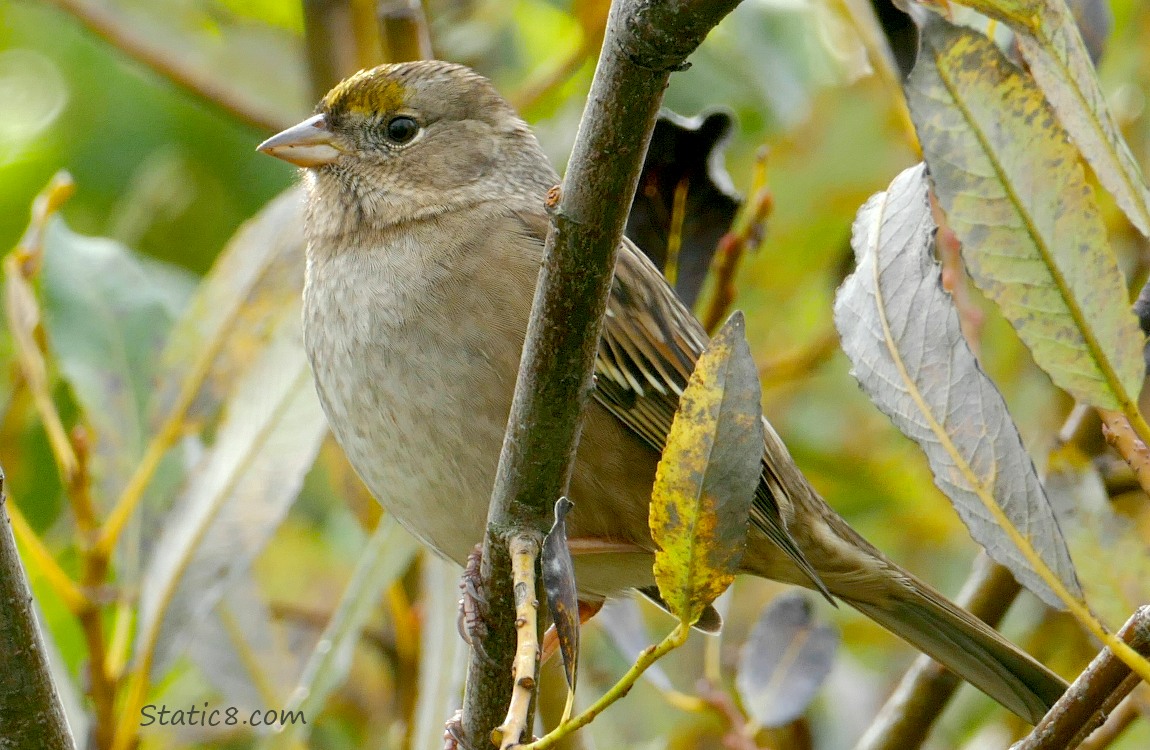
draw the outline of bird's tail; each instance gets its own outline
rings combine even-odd
[[[951,602],[928,585],[901,570],[904,578],[890,581],[880,596],[861,601],[839,594],[839,598],[924,652],[1022,718],[1033,724],[1038,722],[1067,688],[1066,682],[980,620]]]

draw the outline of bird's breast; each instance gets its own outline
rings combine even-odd
[[[371,493],[412,533],[447,557],[462,563],[472,546],[482,539],[486,514],[514,385],[530,299],[503,298],[477,275],[476,265],[466,258],[443,275],[442,249],[423,245],[414,237],[309,262],[304,298],[304,339],[322,405],[335,436]],[[504,330],[493,337],[491,318],[498,317]]]

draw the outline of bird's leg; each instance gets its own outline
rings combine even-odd
[[[460,635],[469,645],[486,658],[482,643],[488,633],[485,619],[487,608],[487,601],[484,593],[480,568],[482,559],[482,544],[477,544],[469,555],[459,585],[461,594],[457,624]]]

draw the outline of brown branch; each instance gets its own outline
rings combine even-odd
[[[618,246],[666,83],[716,23],[737,5],[738,0],[670,0],[658,3],[616,1],[612,6],[602,51],[560,196],[552,195],[552,226],[547,242],[489,512],[481,572],[488,602],[486,657],[475,649],[470,656],[462,722],[466,742],[473,747],[484,746],[492,728],[498,724],[509,701],[511,661],[515,650],[514,617],[507,546],[508,535],[523,530],[547,531],[554,502],[567,490],[579,432],[581,413],[590,392],[591,377]]]
[[[0,470],[0,602],[4,602],[0,609],[0,746],[19,748],[41,748],[45,750],[74,750],[75,744],[51,676],[43,642],[32,603],[32,595],[18,554],[15,540],[6,510],[2,470]]]
[[[379,0],[376,11],[384,57],[389,62],[398,62],[429,59],[434,57],[427,21],[420,0]]]
[[[1106,441],[1129,465],[1143,491],[1150,495],[1150,450],[1135,432],[1128,418],[1120,412],[1099,409],[1098,413],[1103,423],[1102,431]]]
[[[1104,723],[1106,716],[1141,682],[1128,666],[1108,649],[1103,649],[1080,675],[1028,736],[1014,746],[1013,750],[1072,750],[1080,745],[1089,734]],[[1119,632],[1119,637],[1138,653],[1145,655],[1150,654],[1150,605],[1138,609]]]
[[[236,89],[220,83],[220,76],[207,72],[197,71],[183,61],[174,59],[166,48],[131,30],[112,12],[85,0],[49,0],[49,2],[78,20],[90,31],[161,77],[207,104],[240,122],[262,131],[278,131],[292,124],[293,120],[250,99]]]
[[[1107,718],[1105,722],[1092,733],[1080,746],[1080,750],[1102,750],[1111,746],[1125,731],[1135,721],[1143,715],[1134,696],[1128,696]]]
[[[857,745],[855,750],[911,750],[922,746],[933,725],[961,683],[957,676],[927,656],[921,655],[914,662]],[[1009,571],[981,552],[956,602],[993,627],[997,626],[1021,589]]]
[[[767,164],[770,150],[763,146],[757,152],[749,197],[736,216],[728,232],[719,239],[713,271],[715,279],[714,292],[702,318],[704,329],[713,334],[727,317],[736,293],[734,281],[740,260],[746,252],[755,250],[762,242],[764,225],[774,208],[774,199],[767,183]],[[837,350],[837,335],[833,343]]]

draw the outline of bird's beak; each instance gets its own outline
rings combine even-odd
[[[259,151],[301,167],[316,167],[334,162],[342,152],[335,135],[331,130],[323,115],[318,114],[267,139],[256,148]]]

